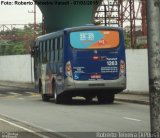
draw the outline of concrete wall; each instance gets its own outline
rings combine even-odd
[[[7,81],[24,82],[32,82],[31,71],[31,59],[30,55],[16,55],[12,56],[0,56],[0,80],[3,81]]]
[[[130,50],[126,50],[126,56],[127,78],[127,90],[125,91],[132,91],[136,92],[147,93],[149,92],[149,88],[148,73],[148,56],[147,49],[142,49],[138,50],[138,49],[133,50],[129,49]]]
[[[148,60],[147,51],[146,49],[143,49],[139,50],[126,50],[126,55],[127,75],[127,87],[126,91],[129,92],[135,92],[148,93],[149,89],[148,82]],[[0,56],[0,80],[6,81],[4,80],[11,81],[28,82],[32,82],[33,78],[31,74],[31,59],[30,55],[18,55],[14,56]]]

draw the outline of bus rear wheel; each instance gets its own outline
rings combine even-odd
[[[106,95],[100,94],[102,95],[97,95],[98,101],[100,104],[112,104],[114,101],[115,94],[110,94]]]
[[[92,102],[93,97],[89,96],[85,97],[87,103]]]
[[[72,97],[67,95],[57,95],[57,92],[55,92],[54,95],[54,100],[56,104],[69,103],[71,103],[72,99]]]
[[[62,102],[60,95],[57,94],[56,84],[54,80],[52,86],[53,89],[54,101],[57,105],[58,104]]]
[[[54,102],[57,104],[61,103],[60,97],[61,96],[57,95],[57,91],[55,89],[54,94]]]
[[[43,89],[41,81],[39,81],[39,93],[41,93],[42,98],[43,99],[41,100],[46,102],[50,100],[50,99],[49,95],[45,94],[43,94]]]
[[[50,97],[46,94],[42,94],[42,100],[45,101],[49,101]]]

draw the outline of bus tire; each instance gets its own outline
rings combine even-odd
[[[111,95],[107,95],[107,102],[108,104],[112,104],[114,102],[115,94],[109,94]]]
[[[97,95],[98,100],[99,104],[112,104],[114,101],[115,94],[109,94],[107,95]]]
[[[60,96],[56,94],[58,93],[56,91],[54,94],[54,101],[57,105],[58,104],[62,103],[62,100]]]
[[[87,103],[93,102],[92,101],[93,97],[89,96],[88,96],[86,97],[85,98]]]
[[[49,101],[50,97],[46,94],[42,94],[42,100],[46,102]]]
[[[43,88],[42,83],[43,82],[39,81],[39,92],[40,92],[42,97],[42,101],[46,102],[50,100],[50,98],[47,94],[43,94]]]
[[[59,95],[58,97],[57,92],[58,91],[54,90],[54,101],[57,105],[59,102]]]
[[[60,102],[62,101],[60,97],[57,93],[56,84],[54,80],[53,79],[52,87],[53,89],[54,101],[56,104],[62,103]]]
[[[63,95],[62,99],[64,103],[69,104],[73,103],[72,102],[72,96],[70,95]]]
[[[39,80],[38,86],[39,90],[39,93],[42,93],[42,83],[40,79]]]

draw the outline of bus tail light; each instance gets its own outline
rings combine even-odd
[[[124,77],[125,75],[125,62],[126,61],[122,60],[120,62],[120,77]]]
[[[95,60],[99,60],[101,58],[98,56],[93,56],[92,59]]]
[[[66,64],[66,76],[68,76],[72,78],[72,70],[70,61],[69,60]]]

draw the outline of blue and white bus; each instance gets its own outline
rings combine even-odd
[[[55,103],[59,103],[66,100],[71,100],[71,98],[77,96],[81,96],[86,98],[86,100],[92,100],[92,98],[97,97],[99,103],[113,103],[114,99],[114,95],[123,91],[126,87],[126,70],[125,51],[123,29],[118,27],[86,26],[82,26],[80,27],[66,28],[66,29],[48,34],[41,36],[37,38],[36,43],[34,55],[35,65],[35,80],[40,92],[42,96],[42,101],[47,101],[51,98],[55,98]]]

